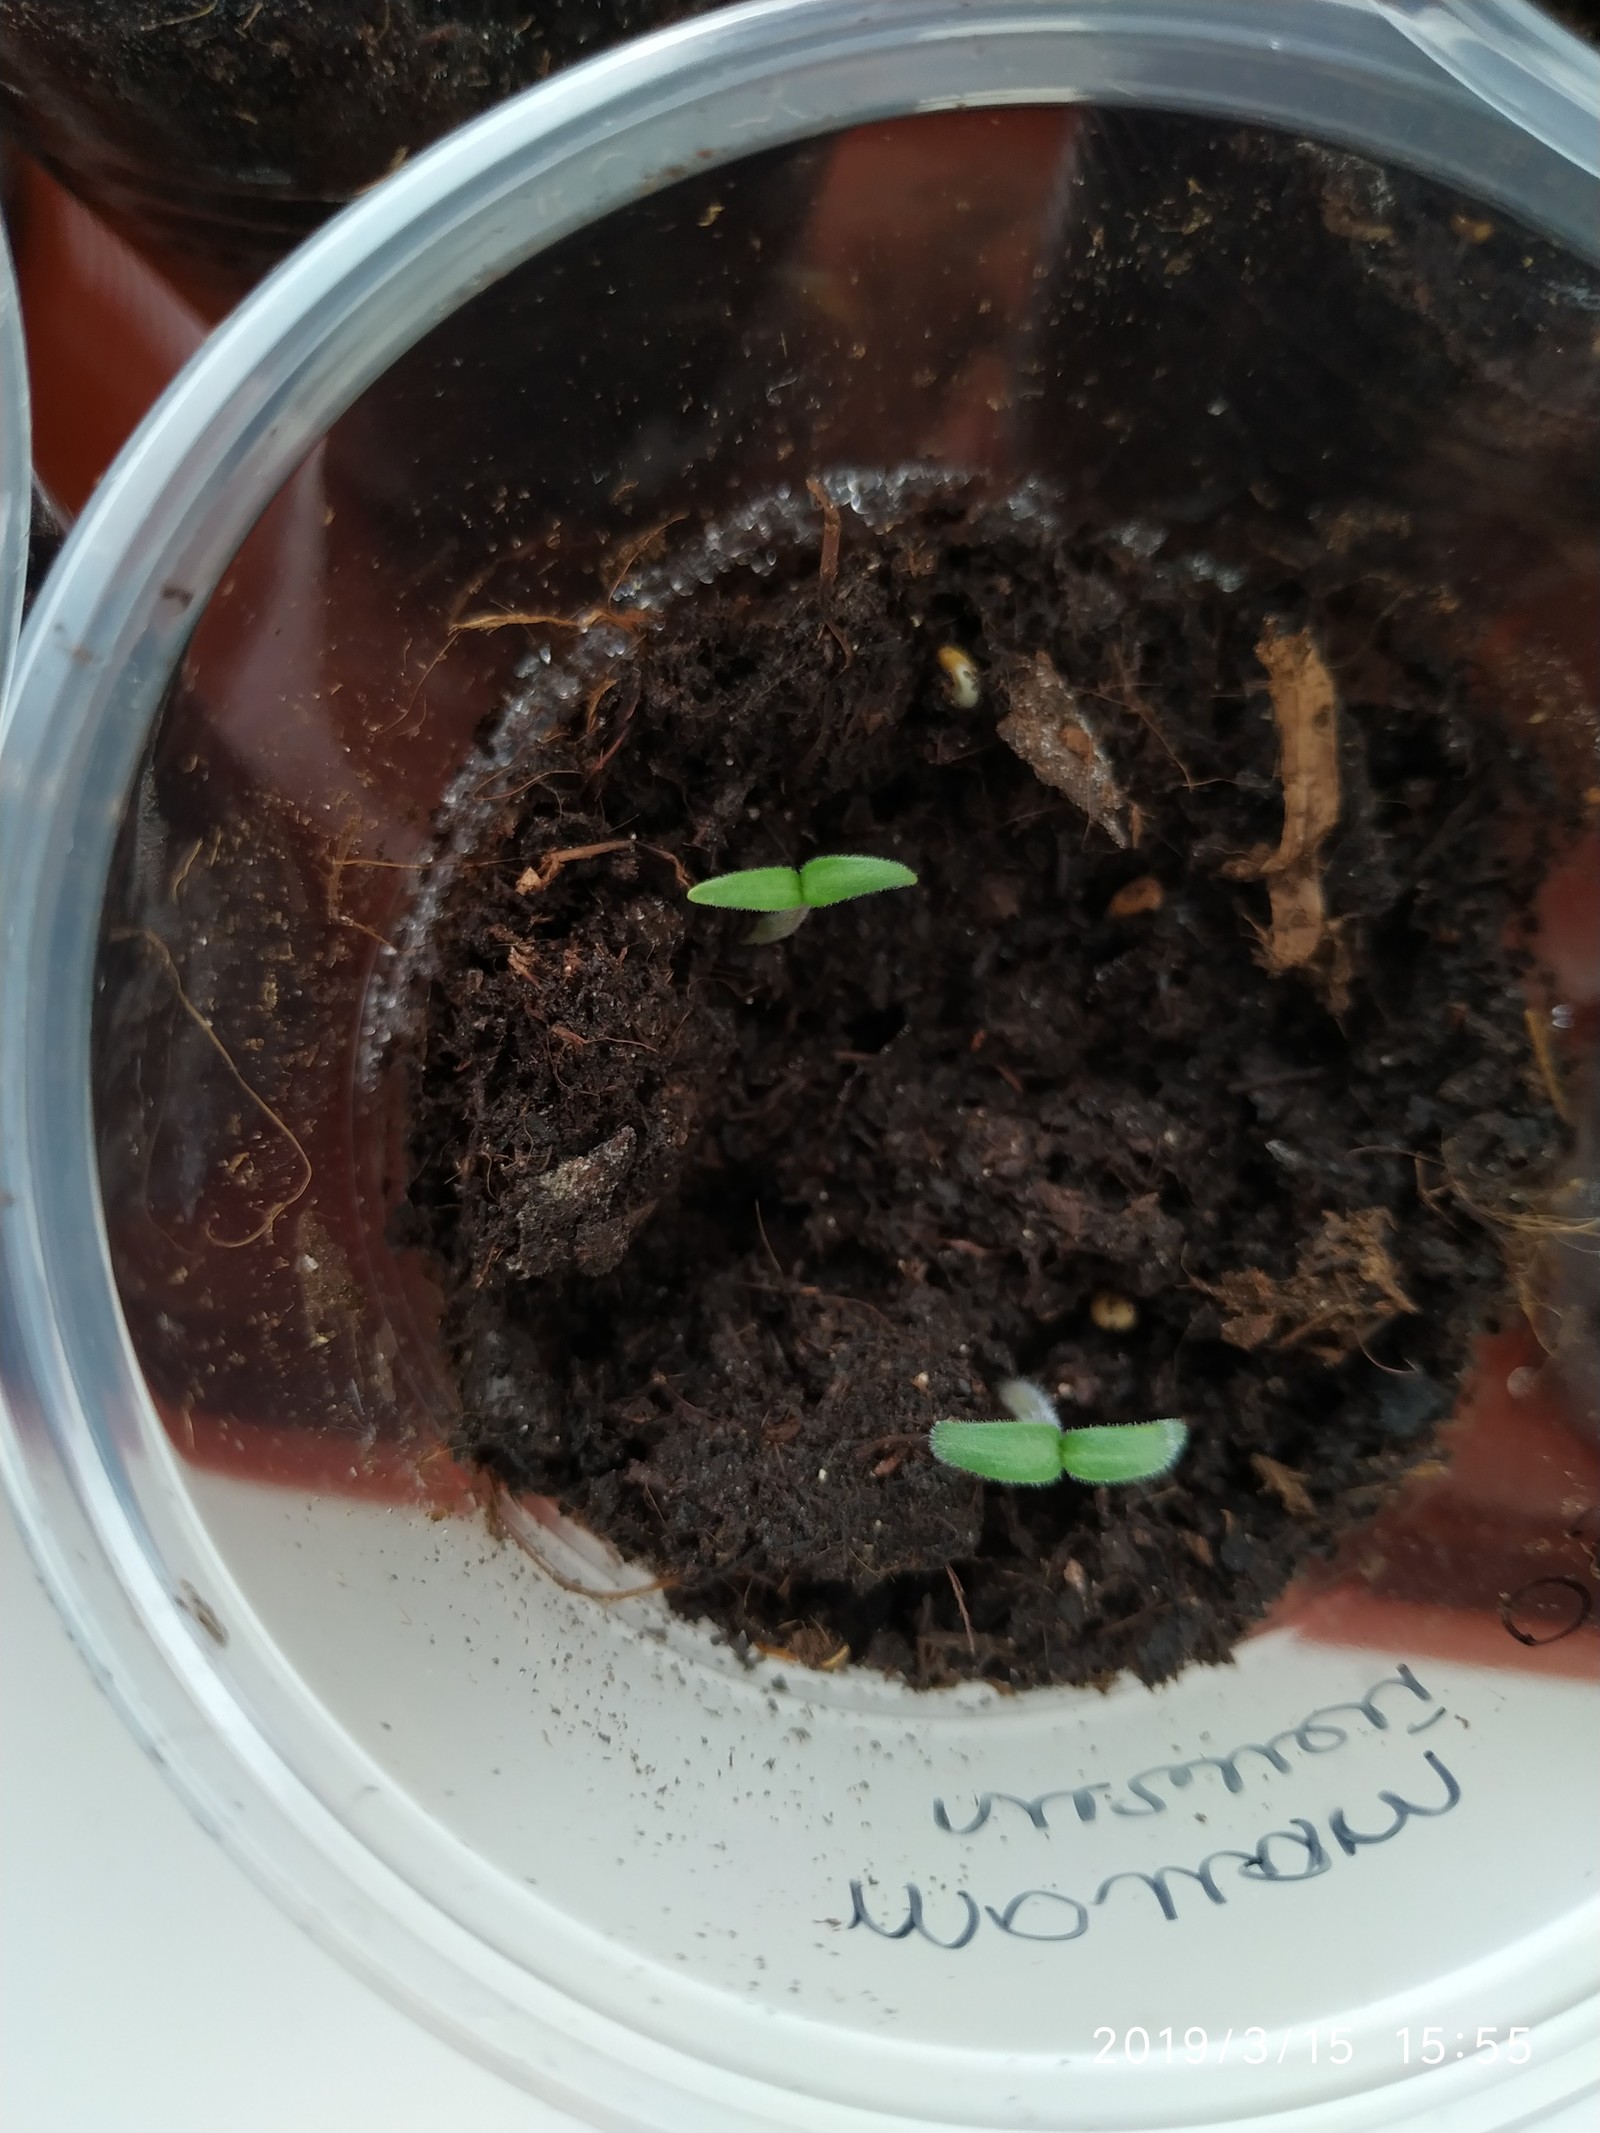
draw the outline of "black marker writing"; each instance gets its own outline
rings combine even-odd
[[[1240,1759],[1253,1755],[1277,1775],[1291,1775],[1293,1766],[1283,1748],[1288,1743],[1305,1755],[1324,1755],[1343,1747],[1351,1737],[1348,1727],[1334,1723],[1336,1718],[1350,1713],[1378,1732],[1388,1732],[1391,1722],[1378,1700],[1385,1690],[1400,1689],[1427,1705],[1436,1701],[1407,1665],[1400,1663],[1395,1673],[1379,1681],[1358,1701],[1317,1708],[1298,1723],[1261,1742],[1246,1742],[1224,1756],[1205,1755],[1142,1770],[1126,1782],[1126,1792],[1137,1805],[1113,1796],[1115,1788],[1106,1780],[1050,1790],[1030,1798],[1002,1791],[978,1793],[972,1817],[958,1823],[952,1819],[944,1797],[934,1799],[932,1810],[935,1827],[946,1833],[967,1837],[984,1828],[997,1805],[1017,1808],[1035,1829],[1045,1832],[1051,1828],[1050,1809],[1069,1800],[1080,1824],[1097,1820],[1102,1796],[1111,1813],[1121,1818],[1142,1818],[1166,1812],[1170,1803],[1151,1786],[1161,1780],[1178,1792],[1189,1787],[1200,1770],[1216,1770],[1226,1791],[1236,1795],[1246,1788]],[[1442,1706],[1406,1731],[1420,1731],[1443,1715]]]
[[[850,1927],[863,1926],[880,1938],[900,1941],[916,1935],[943,1951],[962,1950],[974,1940],[984,1916],[1006,1937],[1041,1943],[1068,1943],[1087,1935],[1094,1910],[1103,1907],[1121,1884],[1141,1884],[1155,1900],[1156,1913],[1168,1924],[1179,1923],[1182,1915],[1173,1883],[1193,1882],[1212,1906],[1226,1906],[1230,1894],[1218,1872],[1224,1861],[1235,1865],[1233,1880],[1287,1886],[1321,1877],[1336,1863],[1315,1822],[1294,1816],[1287,1828],[1269,1830],[1248,1850],[1225,1848],[1208,1853],[1196,1866],[1165,1865],[1152,1872],[1125,1869],[1104,1878],[1089,1901],[1053,1888],[1028,1888],[1001,1905],[980,1905],[965,1888],[954,1892],[953,1901],[961,1906],[964,1922],[952,1938],[942,1938],[925,1922],[923,1894],[916,1883],[904,1883],[905,1916],[897,1926],[881,1925],[868,1910],[862,1880],[850,1882],[853,1909]],[[1444,1789],[1439,1805],[1424,1804],[1384,1788],[1376,1796],[1392,1817],[1387,1828],[1374,1831],[1353,1828],[1343,1807],[1330,1812],[1327,1827],[1343,1856],[1354,1859],[1361,1850],[1393,1841],[1413,1819],[1448,1815],[1461,1802],[1461,1786],[1440,1758],[1429,1749],[1423,1758]],[[1273,1847],[1295,1847],[1299,1856],[1286,1863]]]
[[[1428,1807],[1405,1800],[1393,1791],[1384,1790],[1379,1793],[1379,1800],[1393,1811],[1394,1818],[1388,1830],[1369,1834],[1352,1830],[1342,1810],[1335,1810],[1329,1817],[1330,1829],[1336,1841],[1347,1856],[1354,1856],[1359,1848],[1390,1842],[1414,1816],[1435,1817],[1450,1812],[1460,1801],[1460,1789],[1452,1774],[1433,1752],[1425,1750],[1425,1759],[1445,1784],[1446,1796],[1442,1806]]]
[[[1052,1890],[1030,1889],[1011,1899],[1001,1911],[986,1905],[988,1916],[1003,1933],[1026,1940],[1059,1942],[1079,1938],[1089,1927],[1089,1910],[1081,1901]],[[1024,1906],[1031,1903],[1052,1904],[1072,1913],[1075,1921],[1069,1930],[1053,1931],[1030,1930],[1015,1923]]]
[[[1315,1824],[1305,1818],[1293,1817],[1291,1830],[1270,1832],[1258,1842],[1253,1859],[1239,1870],[1242,1877],[1279,1882],[1293,1882],[1311,1879],[1331,1870],[1333,1861],[1323,1846]],[[1307,1857],[1303,1871],[1287,1873],[1273,1863],[1270,1851],[1271,1843],[1278,1840],[1301,1845]]]
[[[965,1891],[957,1892],[958,1899],[965,1908],[966,1923],[954,1940],[941,1940],[927,1928],[924,1917],[922,1892],[915,1884],[906,1884],[907,1914],[900,1926],[888,1929],[872,1918],[866,1907],[862,1884],[858,1879],[850,1882],[853,1910],[850,1926],[864,1925],[873,1933],[888,1940],[903,1940],[914,1932],[934,1945],[951,1951],[965,1948],[979,1928],[980,1916],[978,1906]]]

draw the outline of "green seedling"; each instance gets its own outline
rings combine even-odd
[[[798,869],[781,866],[748,869],[710,878],[687,891],[690,902],[763,914],[746,939],[754,943],[769,943],[788,937],[805,921],[810,911],[886,890],[914,886],[918,878],[912,870],[897,862],[865,855],[820,855]]]
[[[1189,1434],[1186,1422],[1176,1419],[1062,1429],[1051,1398],[1034,1382],[1017,1378],[997,1388],[1012,1420],[940,1419],[930,1431],[930,1449],[940,1462],[996,1482],[1029,1486],[1048,1486],[1067,1476],[1086,1485],[1121,1484],[1150,1480],[1170,1470],[1183,1454]]]

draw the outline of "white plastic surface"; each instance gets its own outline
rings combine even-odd
[[[95,1685],[31,1567],[9,1511],[0,1506],[0,1678],[5,1682],[5,1719],[0,1733],[0,2119],[6,2133],[384,2133],[576,2133],[580,2122],[500,2080],[403,2015],[292,1924],[203,1832]]]
[[[794,2087],[787,2109],[766,2091],[776,2124],[1112,2126],[1221,2122],[1394,2128],[1445,2110],[1475,2128],[1513,2122],[1544,2079],[1570,2091],[1593,2018],[1584,2001],[1597,1943],[1596,1864],[1573,1840],[1591,1821],[1600,1703],[1589,1683],[1311,1643],[1283,1631],[1251,1642],[1232,1669],[1194,1669],[1165,1690],[1051,1691],[1009,1700],[977,1685],[929,1699],[861,1672],[832,1678],[735,1658],[649,1598],[606,1608],[572,1595],[478,1520],[267,1489],[191,1472],[164,1549],[189,1559],[207,1611],[230,1637],[218,1660],[245,1706],[288,1726],[307,1697],[340,1714],[342,1812],[378,1855],[400,1858],[440,1907],[600,2020],[588,2033],[601,2050],[621,2050],[620,2031],[695,2055],[730,2106],[752,2075]],[[543,1534],[539,1544],[569,1580],[604,1582],[604,1567]],[[1418,2064],[1428,2029],[1440,2031],[1444,2059],[1432,2073]]]
[[[569,2133],[607,2118],[576,2119],[509,2086],[401,2014],[283,1917],[186,1812],[93,1683],[31,1570],[10,1517],[0,1512],[0,1664],[7,1687],[7,1720],[0,1737],[0,2004],[0,2122],[8,2133],[274,2133],[429,2133],[450,2124],[478,2133]],[[1425,2133],[1591,2133],[1595,2094],[1550,2103],[1550,2074],[1533,2056],[1521,2084],[1439,2098],[1386,2122]],[[405,1521],[344,1509],[368,1535],[342,1587],[332,1564],[304,1581],[308,1602],[334,1585],[345,1609],[360,1605],[361,1568],[418,1558],[430,1541]],[[393,1593],[387,1631],[430,1652],[423,1676],[435,1692],[470,1648],[472,1621],[462,1617],[455,1649],[438,1644],[438,1619],[414,1614],[404,1593]],[[598,1794],[550,1849],[582,1860],[604,1843],[608,1802]],[[515,1590],[529,1567],[489,1549],[481,1533],[461,1526],[441,1542],[444,1557],[466,1563],[491,1555]],[[266,1524],[305,1539],[318,1522],[312,1506],[264,1491],[255,1500],[277,1510]],[[1235,1990],[1243,1974],[1225,1966],[1206,1979],[1207,1993]],[[385,1692],[399,1677],[374,1672],[370,1707],[396,1708]],[[1429,1736],[1465,1731],[1447,1718],[1429,1726]],[[418,1731],[438,1705],[419,1699]],[[1245,2121],[1209,2119],[1218,2133]]]

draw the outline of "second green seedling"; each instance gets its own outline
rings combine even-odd
[[[1188,1443],[1188,1425],[1177,1418],[1063,1429],[1049,1395],[1033,1381],[1018,1379],[1000,1385],[999,1398],[1014,1420],[939,1420],[930,1429],[930,1448],[938,1461],[995,1482],[1042,1487],[1070,1478],[1089,1486],[1138,1482],[1156,1478],[1176,1464]]]
[[[815,857],[799,869],[783,866],[760,867],[714,876],[686,892],[693,903],[763,914],[746,939],[754,943],[772,943],[793,934],[813,910],[882,891],[916,885],[917,875],[901,863],[863,855],[838,854]]]

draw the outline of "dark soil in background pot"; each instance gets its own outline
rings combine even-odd
[[[185,258],[198,245],[208,264],[233,271],[243,287],[337,208],[454,127],[567,65],[705,8],[709,0],[214,0],[210,6],[107,6],[104,0],[21,0],[0,9],[0,110],[20,141],[86,197],[138,237],[167,238]]]
[[[1562,1131],[1530,1043],[1517,926],[1546,868],[1557,807],[1543,769],[1470,694],[1444,643],[1446,605],[1380,582],[1316,583],[1314,571],[1151,558],[1008,509],[934,504],[881,532],[844,513],[841,543],[801,541],[765,579],[741,569],[655,618],[561,728],[509,767],[518,788],[442,897],[417,1048],[410,1231],[438,1258],[463,1405],[458,1447],[518,1489],[541,1491],[667,1581],[675,1606],[814,1665],[861,1660],[929,1685],[975,1674],[1018,1685],[1168,1674],[1224,1655],[1306,1558],[1370,1513],[1448,1413],[1474,1339],[1510,1294],[1502,1218],[1533,1206]],[[1192,1442],[1174,1474],[1125,1491],[992,1488],[930,1460],[925,1432],[939,1415],[995,1416],[997,1382],[1021,1371],[1055,1394],[1065,1423],[1185,1416]],[[746,945],[747,918],[688,906],[684,881],[832,850],[892,855],[918,870],[919,887],[820,912],[781,946]],[[942,649],[975,662],[978,702],[959,704]]]

